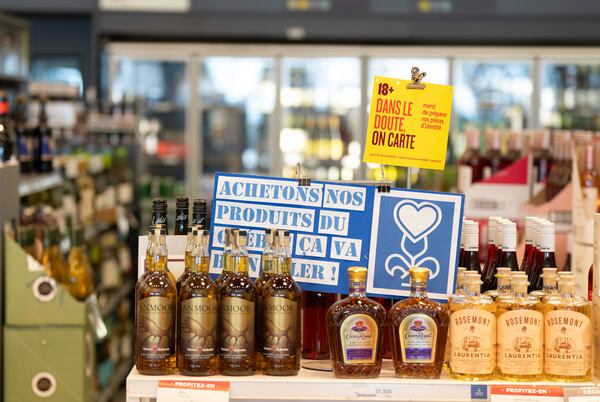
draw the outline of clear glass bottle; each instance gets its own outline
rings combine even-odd
[[[260,353],[262,357],[262,370],[265,375],[296,375],[300,368],[301,343],[300,339],[301,323],[301,290],[291,275],[291,260],[290,231],[278,230],[275,238],[276,242],[272,257],[272,261],[276,271],[263,286],[261,290],[262,302],[261,318],[262,326],[258,335],[261,339],[260,344]]]
[[[445,307],[427,297],[427,283],[430,271],[426,268],[414,267],[410,269],[411,281],[411,292],[410,297],[395,304],[388,313],[387,324],[392,326],[393,340],[393,357],[396,377],[404,378],[439,378],[444,361],[446,341],[449,323],[449,315]]]
[[[497,298],[497,375],[502,379],[512,381],[536,381],[543,378],[543,321],[542,304],[538,298],[527,295],[527,277],[521,273],[516,273],[512,278],[512,297]]]
[[[559,284],[560,296],[547,298],[543,304],[545,328],[545,349],[544,370],[546,378],[552,381],[571,382],[580,382],[591,381],[592,355],[592,340],[591,303],[581,297],[575,296],[575,283],[573,277],[565,277]]]
[[[231,271],[220,287],[220,311],[219,318],[220,340],[220,365],[222,374],[238,376],[251,375],[255,373],[255,356],[256,352],[255,333],[255,326],[256,290],[253,282],[249,276],[248,270],[247,234],[245,230],[234,231],[233,247],[231,253]]]
[[[189,270],[189,275],[181,285],[178,295],[179,327],[178,325],[179,343],[178,351],[179,355],[178,362],[179,369],[183,375],[204,376],[217,374],[219,369],[218,354],[217,322],[219,303],[219,288],[212,280],[209,273],[209,254],[208,250],[209,238],[208,232],[204,230],[193,229],[194,245],[192,252],[192,263]]]
[[[497,299],[503,297],[512,296],[511,281],[511,272],[510,268],[504,267],[498,267],[496,276],[497,280],[497,288],[492,290],[487,291],[483,293],[493,299],[491,300],[497,301]]]
[[[530,293],[530,295],[538,298],[543,301],[546,297],[550,297],[558,295],[557,274],[557,268],[543,268],[543,272],[541,276],[543,281],[543,289],[538,291],[537,290]]]
[[[218,277],[216,278],[215,283],[219,286],[230,276],[232,268],[232,247],[233,243],[234,235],[238,230],[237,228],[231,228],[227,227],[224,231],[224,245],[222,257],[222,270]]]
[[[67,258],[66,285],[70,294],[78,301],[84,301],[94,292],[94,273],[87,257],[84,246],[84,232],[82,227],[75,227],[72,233],[73,235],[72,246]]]
[[[456,378],[469,381],[487,380],[493,378],[496,362],[496,318],[495,314],[497,307],[493,300],[488,296],[480,294],[481,282],[479,276],[470,276],[465,279],[464,288],[464,295],[454,298],[449,302],[450,320],[450,347],[449,366],[451,375]]]
[[[156,228],[154,232],[155,237],[150,253],[151,257],[147,275],[139,285],[136,294],[136,304],[137,308],[136,319],[135,347],[136,365],[140,374],[157,375],[166,375],[174,373],[176,366],[176,314],[177,294],[176,285],[171,276],[167,267],[168,253],[165,244],[160,239],[166,236],[166,228]]]
[[[366,283],[367,269],[363,267],[352,267],[348,269],[349,281],[349,296],[333,304],[327,312],[327,329],[329,340],[333,370],[335,376],[345,378],[370,378],[377,377],[381,370],[383,350],[383,341],[385,329],[386,312],[382,305],[366,297]]]

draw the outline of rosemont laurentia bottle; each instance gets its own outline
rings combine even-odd
[[[464,222],[464,249],[462,261],[462,266],[468,271],[474,271],[481,274],[481,268],[479,260],[479,226],[477,222],[468,220]]]
[[[558,296],[558,286],[557,282],[558,278],[556,268],[543,268],[543,272],[541,276],[543,281],[543,289],[538,291],[538,290],[531,292],[530,295],[536,297],[543,301],[548,297]]]
[[[377,377],[381,371],[386,314],[385,310],[382,305],[366,297],[366,283],[367,269],[363,267],[349,267],[348,271],[349,281],[349,296],[335,303],[328,309],[326,319],[333,371],[336,377],[355,378],[368,378]]]
[[[207,231],[194,229],[195,246],[192,252],[192,262],[188,276],[182,284],[179,293],[179,326],[178,330],[179,338],[179,369],[182,374],[199,376],[212,375],[218,373],[218,352],[217,325],[219,294],[218,286],[211,279],[209,273],[209,256],[208,249],[209,237]]]
[[[223,232],[224,240],[224,245],[222,257],[222,270],[218,277],[216,278],[215,283],[219,286],[230,276],[232,268],[232,247],[234,239],[234,235],[239,229],[226,227]]]
[[[527,291],[528,282],[525,274],[520,272],[512,276],[512,297],[498,298],[497,303],[497,374],[500,378],[511,381],[533,381],[540,380],[543,376],[543,323],[542,304],[537,297],[528,296]]]
[[[590,381],[592,364],[592,337],[591,304],[583,298],[575,296],[575,283],[573,277],[564,277],[559,284],[560,296],[548,297],[543,304],[545,329],[545,345],[544,370],[546,378],[552,381],[575,382]]]
[[[387,314],[387,325],[391,325],[394,340],[393,347],[393,357],[396,376],[404,378],[439,378],[442,369],[449,323],[449,316],[445,307],[427,298],[427,283],[430,271],[426,268],[418,267],[411,267],[410,271],[411,281],[411,292],[410,297],[395,304]]]
[[[187,197],[176,197],[176,209],[175,228],[174,235],[187,235],[188,231],[189,223],[189,201]]]
[[[152,218],[151,225],[162,225],[168,235],[168,205],[166,200],[162,199],[154,199],[152,205]]]
[[[449,364],[451,375],[456,378],[471,381],[492,379],[496,365],[496,303],[488,296],[479,294],[481,282],[479,276],[467,276],[464,283],[464,295],[454,298],[449,302],[450,318],[450,349]]]
[[[269,228],[265,229],[263,252],[261,256],[261,271],[258,277],[254,283],[256,288],[257,297],[256,316],[257,351],[257,367],[262,367],[262,355],[263,347],[262,343],[263,339],[262,302],[262,291],[265,285],[275,273],[273,256],[274,244],[274,239],[278,231]]]
[[[207,220],[206,216],[207,212],[207,200],[203,199],[195,199],[193,203],[192,216],[192,226],[197,227],[202,230],[207,229]]]
[[[227,375],[251,375],[255,373],[255,321],[256,289],[248,273],[247,232],[243,230],[239,230],[234,233],[233,248],[231,254],[232,271],[220,287],[220,313],[219,317],[220,339],[220,348],[219,353],[220,357],[221,373]]]
[[[272,261],[276,271],[263,286],[261,290],[262,301],[260,342],[259,341],[263,373],[269,375],[296,375],[300,368],[300,358],[301,346],[300,339],[301,317],[301,290],[291,275],[291,260],[290,237],[289,231],[278,230],[275,238],[276,242],[273,254]]]
[[[151,257],[147,275],[139,285],[136,295],[137,312],[136,317],[136,337],[135,341],[136,355],[136,367],[141,374],[158,375],[172,374],[176,367],[176,308],[177,296],[176,285],[169,273],[167,266],[167,248],[160,238],[166,236],[166,228],[155,229],[154,236],[159,238],[153,240],[153,245],[150,251]]]

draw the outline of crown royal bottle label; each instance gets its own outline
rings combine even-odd
[[[435,359],[436,346],[438,329],[436,323],[430,316],[423,314],[411,314],[404,318],[399,326],[400,345],[403,361],[407,363],[433,363]]]
[[[340,337],[342,345],[342,352],[344,363],[349,364],[374,364],[377,355],[378,327],[374,319],[370,316],[363,314],[354,314],[347,317],[342,323],[340,327]]]

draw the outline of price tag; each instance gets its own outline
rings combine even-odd
[[[564,392],[565,396],[565,400],[568,402],[600,402],[600,387],[582,387],[578,388],[566,388]]]
[[[229,392],[230,386],[229,382],[196,381],[160,380],[157,392],[157,402],[229,402]]]
[[[452,100],[453,87],[426,83],[424,89],[408,89],[407,85],[412,81],[376,76],[374,79],[365,150],[363,161],[380,164],[443,170],[445,165]]]
[[[490,388],[490,402],[564,402],[563,391],[563,387],[559,386],[516,386],[492,385]]]
[[[352,385],[348,396],[349,399],[372,400],[397,400],[398,395],[395,395],[394,390],[390,385],[382,384],[371,384],[367,383],[363,384],[357,383]]]

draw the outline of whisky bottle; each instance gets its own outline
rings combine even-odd
[[[195,239],[192,254],[192,262],[188,276],[181,285],[178,298],[179,326],[178,325],[179,343],[178,351],[179,355],[178,362],[179,369],[183,375],[201,376],[212,375],[218,373],[218,352],[217,325],[219,293],[218,287],[211,279],[209,273],[208,232],[204,230],[194,229],[193,234]]]
[[[188,231],[189,223],[189,201],[187,197],[176,197],[176,207],[175,228],[174,235],[187,235]]]
[[[488,296],[480,294],[481,279],[476,276],[470,276],[465,279],[464,290],[464,295],[453,299],[449,302],[450,318],[450,351],[449,364],[451,375],[456,378],[470,381],[485,380],[493,378],[496,362],[496,303]]]
[[[199,241],[200,233],[198,227],[188,227],[188,231],[186,245],[184,253],[184,271],[177,280],[176,285],[178,293],[182,283],[188,278],[191,271],[192,266],[193,262],[193,258],[192,253],[196,245],[196,242]]]
[[[466,269],[465,267],[458,267],[457,269],[456,290],[454,295],[450,298],[464,295],[464,277]]]
[[[592,338],[591,305],[585,298],[575,296],[575,283],[573,277],[566,277],[560,283],[560,296],[546,298],[543,305],[545,328],[545,349],[544,370],[546,378],[552,381],[573,382],[591,381],[592,353]]]
[[[137,306],[135,343],[136,353],[136,367],[141,374],[156,375],[163,375],[172,374],[176,367],[176,311],[177,293],[175,283],[168,273],[167,262],[167,249],[161,241],[162,237],[166,236],[166,228],[161,228],[154,231],[153,245],[150,252],[151,257],[147,275],[138,287],[136,295]]]
[[[59,232],[57,227],[52,227],[50,228],[44,229],[43,236],[43,246],[44,250],[41,259],[41,263],[47,274],[59,283],[64,283],[66,279],[64,275],[65,271],[65,264],[59,246]]]
[[[537,381],[543,377],[543,322],[542,305],[538,298],[527,295],[527,277],[521,274],[512,276],[512,297],[502,298],[497,299],[497,342],[498,346],[497,355],[497,374],[500,378],[511,381]]]
[[[257,356],[257,367],[262,367],[263,337],[263,327],[262,304],[263,300],[262,293],[264,287],[271,277],[275,274],[274,263],[274,240],[278,231],[267,228],[265,231],[263,252],[261,256],[261,271],[259,276],[254,283],[256,288],[257,298],[256,312]]]
[[[396,376],[404,378],[439,378],[443,364],[449,321],[449,316],[445,307],[427,298],[427,283],[430,270],[426,268],[414,267],[410,269],[411,283],[411,292],[410,297],[395,304],[388,313],[387,320],[387,325],[391,325],[394,340],[393,347],[393,357]]]
[[[366,283],[367,269],[363,267],[352,267],[348,269],[349,283],[349,296],[335,303],[329,308],[326,318],[333,370],[336,377],[349,378],[368,378],[377,377],[381,371],[386,314],[385,310],[382,305],[366,297]]]
[[[78,301],[84,301],[94,292],[94,274],[84,249],[84,232],[82,227],[77,227],[73,229],[72,246],[67,259],[67,270],[66,285],[70,294]]]
[[[207,229],[207,222],[206,218],[207,208],[207,200],[203,199],[195,199],[193,203],[192,216],[192,226],[195,226],[202,230]]]
[[[462,261],[462,267],[466,268],[467,271],[474,271],[481,274],[481,268],[479,260],[479,226],[477,222],[473,221],[466,221],[464,224],[464,251]]]
[[[301,348],[300,339],[301,317],[301,291],[291,274],[291,260],[290,237],[289,231],[277,230],[276,243],[272,261],[276,271],[262,288],[261,332],[259,333],[262,359],[262,365],[263,373],[269,375],[296,375],[300,368],[300,356]]]
[[[233,248],[231,254],[232,271],[220,287],[220,312],[219,317],[220,339],[220,351],[221,373],[225,375],[252,375],[255,371],[255,319],[256,289],[248,274],[247,231],[239,230],[234,233]]]
[[[226,227],[224,231],[224,245],[222,257],[222,270],[218,277],[216,278],[215,283],[219,286],[230,276],[232,268],[232,247],[234,236],[238,229]]]
[[[543,272],[541,276],[543,281],[543,289],[538,291],[534,291],[529,294],[532,296],[537,297],[544,302],[545,297],[550,297],[558,295],[557,274],[557,268],[543,268]]]
[[[152,218],[151,225],[162,225],[166,231],[167,236],[168,234],[168,205],[166,200],[160,199],[154,199],[152,205]]]

